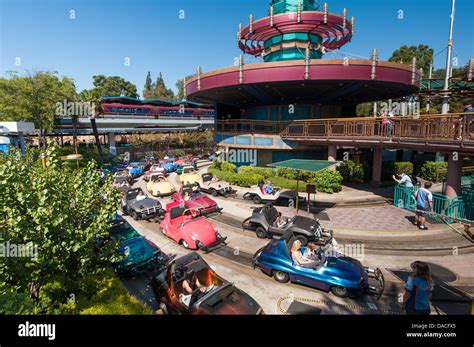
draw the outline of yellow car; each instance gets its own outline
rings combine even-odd
[[[183,169],[182,173],[180,176],[180,182],[184,185],[194,185],[200,178],[200,176],[196,171],[193,166],[184,166]]]
[[[174,187],[169,183],[164,175],[160,173],[156,173],[158,174],[152,174],[148,183],[147,184],[147,189],[153,196],[160,197],[173,194],[176,191]]]

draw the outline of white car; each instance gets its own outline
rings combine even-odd
[[[307,198],[299,196],[296,191],[292,190],[284,189],[277,187],[273,187],[273,192],[270,194],[266,193],[261,187],[256,185],[249,188],[249,190],[242,196],[246,200],[252,200],[256,204],[266,203],[270,202],[276,205],[287,206],[291,207],[296,206],[296,197],[298,196],[299,204],[305,202]]]
[[[235,193],[235,190],[231,187],[229,183],[224,181],[221,181],[215,177],[210,173],[204,173],[196,183],[201,191],[208,193],[215,197],[219,195],[224,196],[224,197],[229,195]]]

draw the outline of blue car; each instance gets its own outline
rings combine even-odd
[[[291,248],[297,239],[293,233],[282,235],[281,239],[271,241],[265,246],[257,251],[254,256],[252,261],[254,268],[258,267],[266,274],[273,277],[278,282],[285,283],[289,281],[332,293],[339,297],[356,297],[366,294],[374,295],[378,300],[384,291],[384,279],[383,275],[379,269],[370,269],[363,266],[358,260],[338,254],[334,255],[327,251],[320,249],[316,252],[317,256],[314,265],[310,267],[303,267],[296,264],[291,257]],[[304,251],[303,247],[300,251]]]
[[[174,172],[177,170],[178,166],[175,162],[170,160],[165,163],[164,163],[162,167],[169,173]]]
[[[144,169],[140,164],[139,162],[133,162],[129,164],[127,168],[129,172],[133,178],[137,178],[144,174]]]

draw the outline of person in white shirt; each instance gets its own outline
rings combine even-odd
[[[137,196],[136,199],[136,201],[141,201],[145,199],[146,199],[146,195],[143,195],[145,194],[141,191],[140,191]]]

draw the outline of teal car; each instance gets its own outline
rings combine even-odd
[[[122,218],[121,218],[113,222],[110,232],[110,236],[114,239],[120,242],[119,252],[125,256],[121,260],[114,264],[115,269],[120,277],[131,277],[140,276],[160,269],[167,266],[168,262],[170,261],[170,257],[159,249],[156,245],[142,236]]]
[[[186,162],[181,165],[179,165],[176,171],[178,175],[181,175],[183,171],[183,168],[187,166],[192,166],[196,171],[197,169],[197,164],[194,160],[194,162]]]

